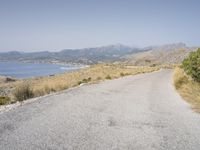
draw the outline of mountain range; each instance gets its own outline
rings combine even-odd
[[[176,43],[172,44],[157,46],[153,46],[141,48],[132,47],[120,44],[104,46],[100,47],[89,48],[79,49],[67,49],[56,52],[43,51],[41,52],[25,52],[13,51],[0,53],[0,61],[15,61],[45,63],[57,63],[80,64],[86,64],[88,65],[100,63],[105,63],[119,61],[126,62],[124,63],[135,65],[150,65],[154,64],[173,63],[178,63],[182,61],[190,52],[196,49],[195,47],[188,47],[183,43]]]
[[[104,62],[111,62],[120,60],[123,56],[139,52],[141,50],[140,49],[127,46],[119,44],[115,45],[113,45],[98,47],[91,48],[77,49],[68,49],[62,50],[58,52],[51,52],[47,51],[39,52],[31,52],[27,53],[23,52],[15,51],[0,53],[0,61],[13,61],[34,62],[57,62],[64,63],[85,64],[94,64]]]

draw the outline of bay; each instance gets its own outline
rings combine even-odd
[[[3,76],[7,76],[17,78],[27,78],[36,77],[53,75],[66,72],[70,72],[71,71],[80,69],[80,67],[79,66],[65,65],[54,64],[36,63],[31,63],[13,62],[0,62],[0,75]]]

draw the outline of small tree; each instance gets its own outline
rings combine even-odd
[[[195,52],[191,52],[188,57],[184,59],[182,63],[182,67],[186,73],[192,77],[195,81],[200,82],[200,48],[197,48],[199,49]]]

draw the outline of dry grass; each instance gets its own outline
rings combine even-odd
[[[194,82],[190,77],[186,75],[182,69],[177,67],[174,72],[174,84],[176,88],[180,94],[185,100],[191,104],[192,104],[192,106],[196,111],[200,112],[200,83]]]
[[[24,82],[22,83],[15,88],[13,95],[16,101],[23,101],[30,98],[34,97],[34,93],[32,89],[30,84],[28,82]]]
[[[122,72],[127,75],[130,74],[136,74],[146,72],[150,72],[158,69],[155,68],[147,67],[140,68],[142,67],[131,69],[124,66],[112,65],[96,65],[89,68],[86,68],[76,72],[67,73],[50,77],[46,77],[33,80],[32,79],[32,84],[34,92],[37,96],[46,94],[46,91],[44,91],[46,88],[51,90],[49,91],[52,92],[58,91],[72,87],[79,85],[81,83],[95,82],[100,80],[104,80],[109,78],[110,79],[116,78],[120,77],[120,73]],[[42,93],[40,92],[43,91]]]
[[[28,79],[28,80],[30,87],[33,92],[34,97],[36,97],[63,90],[68,89],[68,88],[77,86],[83,83],[92,83],[104,80],[111,79],[119,78],[119,77],[127,75],[133,75],[141,73],[145,73],[154,71],[159,70],[159,67],[133,67],[117,64],[98,64],[100,65],[95,65],[88,68],[85,68],[78,71],[67,73],[57,75],[53,76],[30,79]],[[27,80],[20,80],[15,82],[4,84],[3,86],[6,86],[15,89],[14,91],[24,84],[26,84]]]
[[[180,64],[163,64],[158,66],[162,67],[160,68],[167,69],[174,69],[180,66]]]

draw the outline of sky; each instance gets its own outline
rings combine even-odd
[[[119,43],[136,47],[143,47],[153,45],[159,45],[179,42],[183,42],[190,46],[200,46],[200,13],[199,8],[200,4],[200,0],[0,0],[0,51],[10,51],[14,50],[29,51],[57,51],[70,48],[81,48],[108,45]]]

